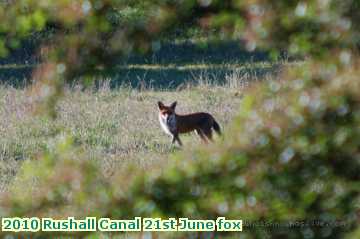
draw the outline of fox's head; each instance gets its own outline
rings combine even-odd
[[[176,106],[177,102],[176,101],[171,104],[170,106],[166,106],[161,102],[159,100],[158,104],[159,112],[159,119],[161,126],[166,133],[172,135],[176,134],[177,130],[177,123],[175,111]]]
[[[175,114],[175,110],[177,103],[176,101],[174,102],[169,106],[165,106],[160,100],[158,103],[159,113],[162,117],[167,118],[167,117]]]

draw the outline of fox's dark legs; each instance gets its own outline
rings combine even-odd
[[[203,142],[207,144],[208,142],[208,140],[203,131],[204,130],[198,129],[196,129],[197,134],[198,134]]]
[[[209,140],[213,142],[212,134],[212,130],[210,129],[204,132],[204,133]]]
[[[212,135],[212,129],[210,128],[205,128],[207,129],[203,129],[202,131],[204,135],[205,135],[208,140],[209,141],[213,142]]]
[[[179,146],[182,146],[182,143],[178,135],[179,134],[174,134],[172,140],[172,144],[174,144],[176,140],[178,142]]]
[[[205,129],[201,128],[197,128],[196,131],[197,133],[200,137],[203,142],[207,144],[209,141],[213,142],[212,134],[212,130],[211,128]],[[179,134],[173,134],[172,137],[172,144],[175,144],[176,140],[178,142],[179,146],[181,146],[183,145],[182,142],[179,137]]]

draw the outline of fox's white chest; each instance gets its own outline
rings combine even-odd
[[[161,114],[159,114],[159,121],[161,126],[165,133],[170,134],[168,135],[173,135],[176,131],[176,118],[174,114],[167,116],[165,116]]]

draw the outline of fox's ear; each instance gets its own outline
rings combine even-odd
[[[163,103],[160,101],[158,101],[158,107],[160,110],[164,108],[165,107]]]
[[[176,101],[174,102],[170,105],[170,109],[171,107],[174,111],[175,110],[177,103]]]

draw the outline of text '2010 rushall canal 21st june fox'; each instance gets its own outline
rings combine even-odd
[[[69,217],[66,219],[40,218],[35,217],[29,218],[21,218],[16,217],[12,218],[2,218],[2,231],[20,232],[21,231],[33,232],[42,231],[105,231],[134,231],[132,232],[141,231],[242,231],[242,220],[229,220],[224,217],[219,217],[215,220],[196,220],[185,218],[170,218],[166,219],[156,218],[147,218],[135,217],[134,219],[126,220],[118,220],[107,218],[86,217],[85,219],[76,219],[73,217]]]

